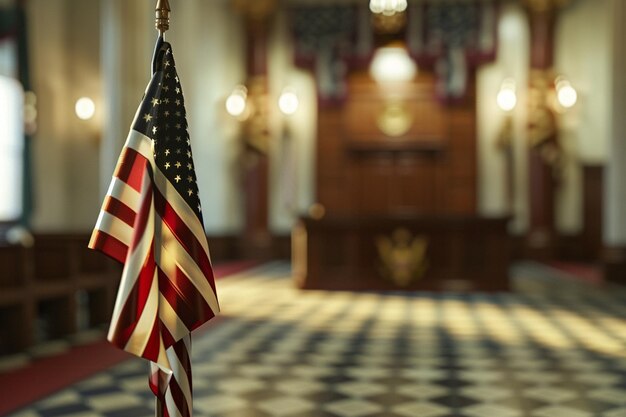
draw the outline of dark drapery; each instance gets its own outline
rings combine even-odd
[[[497,49],[497,28],[499,0],[451,0],[443,2],[439,0],[416,0],[408,4],[406,28],[398,33],[399,40],[404,40],[411,56],[420,67],[432,69],[438,74],[438,93],[443,100],[452,100],[461,98],[465,95],[468,76],[478,65],[495,60]],[[372,56],[376,34],[371,23],[372,15],[367,6],[367,1],[358,4],[336,5],[304,5],[292,7],[290,11],[296,65],[311,69],[315,74],[321,101],[340,100],[345,96],[345,77],[350,68],[367,66]]]

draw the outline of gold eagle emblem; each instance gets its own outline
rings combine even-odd
[[[398,228],[391,235],[391,237],[383,236],[379,236],[376,241],[379,256],[381,261],[380,272],[383,277],[391,281],[399,287],[407,287],[414,282],[423,276],[428,267],[428,261],[426,258],[426,253],[428,246],[428,239],[422,236],[413,236],[410,231],[404,228]]]

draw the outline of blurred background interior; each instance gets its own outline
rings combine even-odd
[[[462,400],[429,401],[431,408],[405,408],[390,401],[368,401],[385,409],[332,406],[314,416],[580,416],[625,417],[624,400],[626,396],[625,323],[626,237],[626,3],[620,0],[170,0],[173,20],[166,39],[172,43],[184,92],[205,225],[213,262],[222,275],[236,278],[217,282],[238,306],[237,293],[259,295],[236,286],[239,281],[262,291],[292,291],[293,302],[312,305],[311,298],[329,290],[329,303],[392,294],[401,302],[464,303],[469,310],[482,302],[492,306],[537,299],[541,306],[516,305],[550,336],[565,329],[571,363],[599,363],[605,367],[582,371],[614,373],[596,387],[568,386],[578,399],[553,394],[550,401],[523,394],[495,409],[463,413],[462,408],[479,406]],[[120,267],[85,248],[128,130],[149,78],[154,39],[154,0],[0,0],[0,369],[18,374],[42,360],[103,339],[119,281]],[[522,348],[550,353],[558,343],[534,341],[532,332]],[[247,313],[222,302],[227,320],[254,320]],[[491,348],[504,326],[476,331]],[[613,393],[580,403],[580,392],[611,388]],[[256,274],[285,283],[279,289],[252,283]],[[38,395],[6,408],[18,408],[60,388],[45,386]],[[496,309],[484,314],[487,319],[508,320],[513,313]],[[429,323],[436,335],[446,327],[445,315]],[[446,340],[462,345],[469,330],[460,330]],[[449,321],[468,325],[463,307]],[[278,415],[260,405],[250,416]],[[582,333],[597,341],[592,347],[575,337]],[[400,327],[410,325],[390,314]],[[511,393],[534,388],[514,386]],[[459,398],[480,398],[456,392]],[[547,321],[562,330],[547,329]]]

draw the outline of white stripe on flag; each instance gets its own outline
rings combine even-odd
[[[123,203],[135,212],[139,211],[141,203],[141,194],[134,189],[126,183],[117,177],[113,177],[113,179],[108,190],[107,195],[111,196],[116,199]]]
[[[133,234],[133,228],[117,217],[101,209],[95,228],[115,238],[127,246],[131,245]]]
[[[188,376],[185,369],[183,365],[180,361],[176,352],[173,347],[169,349],[168,348],[167,353],[168,359],[172,367],[173,374],[186,399],[187,404],[192,404],[192,397],[191,388],[189,384]],[[189,356],[191,360],[191,355],[189,351]]]
[[[153,158],[154,151],[153,148],[153,143],[151,139],[143,134],[132,129],[131,129],[127,139],[126,146],[136,151],[140,154],[144,156],[147,160],[151,162],[151,166],[154,167]]]
[[[158,319],[159,296],[158,291],[158,282],[156,270],[153,276],[149,294],[144,308],[140,316],[137,321],[136,327],[130,336],[124,350],[141,357],[143,355],[150,338],[155,323]],[[169,363],[162,363],[162,359],[155,361],[164,367],[169,368]]]
[[[176,312],[173,308],[169,303],[166,298],[160,295],[160,308],[159,312],[160,318],[163,323],[169,332],[175,340],[179,340],[185,336],[189,334],[189,330],[181,320]]]
[[[215,294],[202,271],[184,247],[180,243],[165,224],[161,222],[161,250],[155,251],[162,256],[155,260],[159,266],[167,276],[175,276],[177,266],[187,276],[189,280],[196,288],[203,297],[213,312],[216,314],[220,311],[218,302]]]
[[[169,412],[170,417],[183,417],[176,404],[172,396],[171,390],[168,389],[165,396],[166,403],[168,414]]]
[[[177,214],[191,231],[202,246],[210,261],[210,255],[206,235],[202,225],[194,211],[185,201],[178,192],[159,169],[156,169],[154,173],[154,180],[157,187],[163,196],[166,196],[169,203]]]

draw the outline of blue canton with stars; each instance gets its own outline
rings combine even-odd
[[[184,101],[181,84],[175,66],[171,45],[163,41],[155,53],[155,72],[143,100],[134,124],[133,129],[145,135],[153,140],[154,144],[156,166],[166,177],[197,215],[202,223],[201,207],[195,171],[193,162]]]

